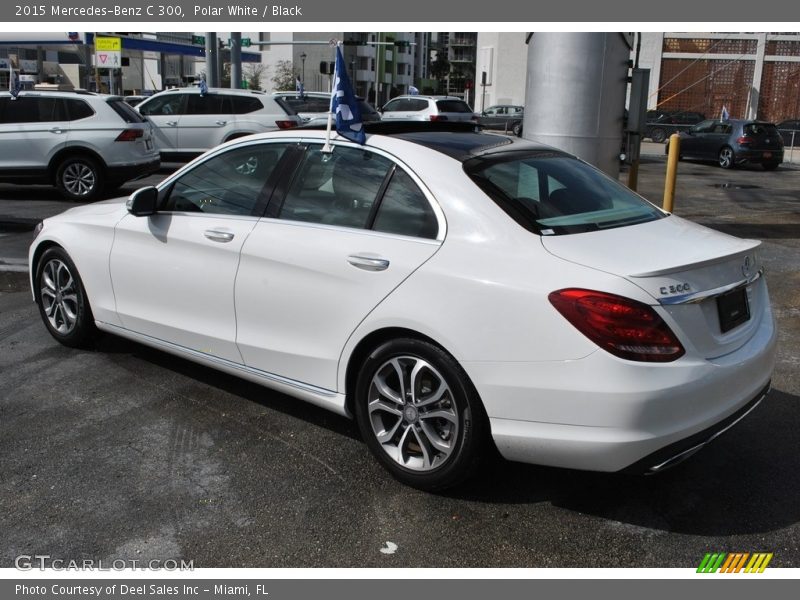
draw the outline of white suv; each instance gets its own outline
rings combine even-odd
[[[381,110],[383,120],[440,121],[473,121],[476,117],[468,104],[458,97],[446,96],[433,96],[407,95],[397,97],[389,101]]]
[[[158,170],[160,163],[153,136],[153,127],[119,97],[82,92],[59,91],[52,92],[24,91],[15,100],[7,93],[0,93],[0,182],[18,184],[54,184],[64,197],[72,200],[87,201],[94,200],[103,189],[111,190],[130,180],[146,176]]]
[[[185,160],[198,155],[224,142],[251,134],[292,128],[300,124],[301,120],[286,103],[263,92],[256,91],[212,88],[202,95],[198,87],[173,89],[158,93],[137,105],[136,109],[156,126],[156,139],[162,158],[166,160]]]

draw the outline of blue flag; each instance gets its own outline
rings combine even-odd
[[[337,132],[344,137],[359,144],[364,144],[366,140],[362,120],[360,107],[355,95],[347,73],[344,59],[340,47],[337,46],[336,53],[334,84],[331,101],[331,111],[335,117]]]
[[[304,97],[304,86],[303,81],[302,83],[298,76],[296,79],[296,91],[301,99]]]
[[[208,91],[208,87],[205,74],[202,74],[199,86],[200,96],[204,96]]]

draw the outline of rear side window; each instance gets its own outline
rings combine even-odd
[[[207,94],[202,96],[199,94],[188,94],[186,114],[193,115],[207,115],[228,114],[232,114],[232,108],[229,96],[222,94]]]
[[[4,98],[5,102],[0,107],[0,118],[2,122],[8,124],[21,123],[50,122],[64,119],[59,103],[59,99],[55,98],[34,97],[21,95],[13,101],[9,98]]]
[[[232,110],[233,114],[245,114],[254,112],[262,109],[263,105],[259,99],[253,96],[231,96],[230,99],[232,106]]]
[[[458,100],[439,100],[436,102],[439,112],[462,113],[472,113],[471,109],[465,102]]]
[[[309,149],[298,173],[294,178],[278,218],[356,228],[366,227],[379,191],[393,163],[385,158],[364,150],[340,146],[331,154],[322,153],[319,148]]]
[[[438,232],[438,223],[434,212],[425,196],[408,174],[398,168],[393,174],[380,203],[373,226],[374,230],[384,232],[431,239],[436,239]]]
[[[139,112],[144,115],[161,116],[168,116],[179,115],[183,113],[184,102],[186,98],[187,94],[167,94],[153,97],[150,101],[143,103],[139,108]]]
[[[525,228],[543,235],[563,235],[614,228],[651,221],[664,217],[663,213],[624,186],[579,160],[550,152],[515,153],[507,155],[473,159],[465,163],[464,169],[473,181],[513,218]]]
[[[127,123],[140,123],[146,120],[127,103],[122,100],[109,100],[108,105]],[[71,107],[70,109],[70,118],[73,120]]]

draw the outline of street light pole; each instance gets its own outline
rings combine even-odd
[[[300,56],[302,67],[302,82],[304,86],[305,84],[305,75],[304,77],[305,70],[304,72],[305,66],[305,61],[307,57],[307,55],[304,51]]]

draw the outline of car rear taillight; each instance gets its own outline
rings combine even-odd
[[[446,116],[442,115],[430,115],[430,121],[434,122],[437,121],[447,121],[448,119]]]
[[[129,141],[134,141],[139,138],[143,137],[144,131],[140,129],[129,128],[122,131],[117,137],[115,141],[120,141],[124,142]]]
[[[684,354],[685,350],[675,335],[652,307],[634,300],[612,294],[589,290],[569,288],[553,292],[547,296],[552,305],[576,328],[603,349],[623,359],[647,362],[669,362],[677,359]]]
[[[276,120],[275,122],[278,128],[282,130],[290,129],[297,126],[297,122],[290,120]]]
[[[737,138],[737,143],[741,145],[748,145],[753,143],[754,139],[750,137],[746,136],[742,136],[742,137]]]

